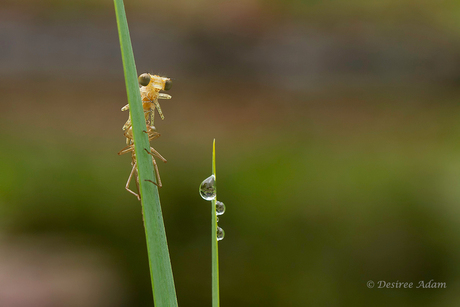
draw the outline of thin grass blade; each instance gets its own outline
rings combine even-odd
[[[115,8],[126,86],[132,125],[139,180],[139,189],[140,191],[147,245],[154,300],[155,307],[177,307],[177,300],[172,271],[168,249],[158,190],[157,186],[147,180],[156,181],[152,161],[152,157],[147,153],[145,149],[150,150],[150,146],[147,134],[142,132],[147,130],[142,106],[140,93],[137,78],[137,74],[123,0],[114,0]]]
[[[219,275],[218,252],[217,229],[216,201],[217,197],[217,187],[216,190],[216,197],[212,201],[212,207],[211,205],[212,211],[212,244],[212,307],[220,307],[219,292]],[[215,149],[215,138],[213,141],[212,166],[212,173],[216,182],[216,188],[217,186],[216,174]]]

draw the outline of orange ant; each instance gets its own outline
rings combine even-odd
[[[165,119],[161,109],[158,99],[169,99],[173,98],[169,95],[164,93],[160,93],[161,89],[162,90],[166,91],[172,88],[172,82],[169,78],[152,75],[148,73],[144,73],[139,76],[138,80],[140,85],[141,85],[140,90],[146,123],[154,126],[154,109],[156,108],[162,120]],[[131,119],[129,118],[123,127],[123,131],[127,129],[131,126]],[[120,110],[125,111],[129,109],[129,103]]]
[[[158,138],[160,135],[153,126],[154,118],[154,109],[156,108],[162,119],[165,119],[157,99],[171,99],[171,95],[160,93],[160,90],[169,90],[173,84],[169,78],[143,73],[138,77],[142,101],[147,128],[147,130],[143,132],[148,134],[149,142],[154,139]],[[130,117],[123,127],[127,145],[117,154],[120,155],[131,152],[132,160],[131,165],[133,166],[127,182],[125,188],[129,192],[134,195],[140,200],[139,191],[139,180],[137,172],[137,162],[134,150],[133,134],[132,131],[131,119]],[[164,162],[167,162],[165,158],[160,155],[153,147],[150,147],[150,151],[145,148],[146,152],[152,156],[152,160],[155,170],[156,177],[158,183],[146,179],[161,188],[162,186],[158,168],[155,160],[155,156],[159,158]],[[133,174],[135,175],[136,179],[137,193],[128,188],[131,181]],[[129,103],[121,109],[124,111],[129,109]]]

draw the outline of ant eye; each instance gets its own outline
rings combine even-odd
[[[164,90],[166,91],[171,89],[172,85],[172,81],[170,80],[166,80],[165,83]]]
[[[144,73],[140,75],[138,79],[139,84],[143,86],[147,86],[150,82],[150,75],[148,73]]]

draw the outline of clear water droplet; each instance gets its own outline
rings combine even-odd
[[[216,221],[219,222],[219,217],[216,217]]]
[[[216,196],[215,176],[213,175],[212,175],[207,178],[201,183],[199,191],[202,198],[209,201],[213,200]]]
[[[225,213],[226,208],[224,203],[219,201],[217,201],[216,204],[216,215],[221,215]]]
[[[219,241],[223,239],[225,235],[225,233],[223,229],[219,227],[217,227],[217,240]]]

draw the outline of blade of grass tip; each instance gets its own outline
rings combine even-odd
[[[155,307],[173,307],[177,306],[177,301],[166,237],[157,186],[146,180],[156,181],[151,157],[144,149],[150,150],[150,146],[147,134],[142,132],[147,130],[142,106],[140,93],[138,85],[137,74],[123,0],[114,0],[115,10],[119,36],[127,93],[130,113],[131,117],[139,180],[139,185],[146,237],[154,301]]]
[[[217,196],[217,188],[216,191],[216,197],[212,201],[212,237],[212,297],[212,306],[216,307],[220,306],[219,293],[219,276],[218,253],[217,228],[216,202]],[[213,141],[212,166],[212,173],[214,176],[215,181],[216,179],[216,174],[215,151],[215,138]]]

